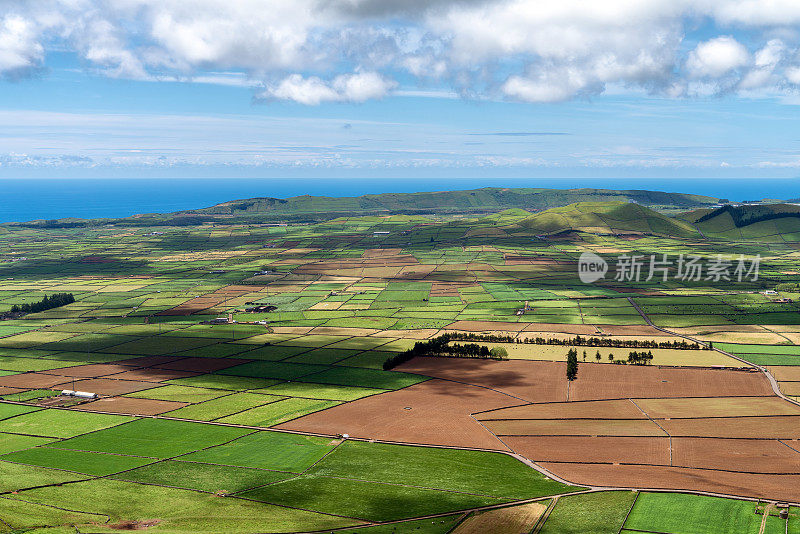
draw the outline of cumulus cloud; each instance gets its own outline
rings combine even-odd
[[[31,21],[16,15],[10,14],[0,19],[0,75],[11,77],[22,76],[38,68],[43,59],[44,51],[42,44],[38,42],[36,32]]]
[[[259,98],[286,99],[313,105],[325,102],[361,101],[385,96],[395,86],[391,79],[403,79],[408,90],[424,90],[427,85],[480,98],[505,98],[535,102],[550,102],[603,93],[610,85],[672,97],[728,91],[785,91],[798,83],[800,44],[800,4],[795,0],[562,0],[555,2],[534,0],[182,0],[6,0],[0,4],[0,77],[21,77],[45,65],[48,48],[75,52],[88,68],[111,77],[144,80],[182,79],[210,82],[209,72],[234,72],[262,87]],[[692,29],[707,20],[712,35],[689,47]],[[746,31],[747,40],[737,38],[739,31]]]
[[[285,78],[275,85],[268,87],[258,94],[258,98],[265,100],[289,100],[308,105],[318,105],[325,102],[354,102],[358,103],[373,99],[383,98],[392,89],[396,86],[396,82],[389,80],[374,72],[358,72],[353,74],[339,75],[329,82],[323,80],[315,76],[305,78],[299,74],[293,74]]]
[[[690,75],[696,78],[719,78],[749,63],[750,57],[748,50],[731,36],[723,36],[700,43],[689,55],[686,65]]]

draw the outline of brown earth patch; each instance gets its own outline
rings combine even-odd
[[[761,373],[733,370],[677,368],[646,366],[624,366],[588,363],[581,363],[578,379],[572,383],[570,400],[588,400],[608,398],[707,397],[722,396],[772,396],[773,392],[767,379]]]
[[[704,491],[756,498],[780,499],[795,502],[800,501],[800,475],[750,474],[672,467],[658,467],[631,465],[576,464],[541,462],[543,467],[575,484],[626,487],[646,487],[656,489],[690,489],[694,491]]]
[[[680,340],[683,339],[676,336],[669,336],[658,330],[653,327],[641,325],[596,325],[605,334],[613,336],[648,336],[659,341],[676,340]]]
[[[580,363],[579,376],[570,386],[570,400],[596,400],[634,398],[729,396],[769,396],[773,394],[768,381],[762,374],[742,371],[660,367],[650,366],[630,366],[587,363]],[[555,362],[511,360],[501,362],[488,360],[424,357],[415,359],[397,368],[400,370],[489,387],[524,399],[531,402],[566,402],[565,362]]]
[[[577,335],[595,335],[598,329],[593,325],[580,325],[551,323],[520,323],[524,325],[523,331],[546,332],[558,332]]]
[[[662,436],[666,437],[666,433],[651,421],[646,419],[626,420],[585,420],[581,419],[561,420],[528,420],[524,419],[506,420],[485,420],[481,420],[483,425],[495,434],[502,437],[507,436],[623,436],[627,437],[646,436]]]
[[[163,364],[185,358],[181,356],[143,356],[134,358],[112,362],[110,363],[127,366],[136,367],[148,367]]]
[[[330,434],[348,434],[353,437],[391,441],[451,446],[472,447],[497,450],[508,450],[498,439],[468,415],[483,409],[497,408],[518,404],[516,399],[483,388],[441,380],[430,380],[396,391],[377,395],[341,405],[278,425],[274,428]]]
[[[671,418],[724,417],[755,416],[800,415],[800,407],[785,401],[776,396],[770,397],[738,397],[704,398],[654,399],[636,399],[633,401],[653,419]]]
[[[57,376],[35,373],[22,373],[14,375],[8,375],[0,377],[0,386],[12,388],[27,389],[51,388],[59,384],[65,383],[68,379],[62,376]]]
[[[800,473],[800,453],[779,441],[762,440],[704,438],[685,438],[679,437],[672,440],[674,466],[725,470],[732,471],[770,473]]]
[[[768,369],[777,381],[800,381],[800,366],[769,366]]]
[[[153,388],[158,384],[145,382],[104,378],[89,379],[79,380],[62,384],[62,387],[67,387],[80,391],[84,391],[109,396],[126,394]]]
[[[129,371],[115,375],[114,376],[115,379],[133,380],[151,382],[160,382],[175,379],[196,376],[203,373],[165,369],[146,368]]]
[[[123,397],[112,397],[110,398],[104,398],[77,406],[76,409],[83,410],[93,410],[136,415],[157,415],[187,406],[189,403],[148,399],[143,399]]]
[[[27,391],[24,389],[4,386],[0,386],[0,396],[3,395],[18,393],[25,391]]]
[[[457,330],[471,332],[482,332],[503,330],[501,331],[517,332],[521,331],[525,325],[524,323],[519,323],[495,321],[481,321],[459,320],[452,323],[447,326],[447,330]]]
[[[739,438],[762,439],[783,439],[787,440],[800,439],[800,416],[764,416],[766,417],[730,418],[662,419],[657,422],[672,436],[697,437]]]
[[[800,396],[800,382],[780,382],[779,386],[781,390],[785,395],[794,396]]]
[[[248,359],[220,358],[187,357],[183,359],[156,365],[152,368],[157,369],[175,371],[182,371],[196,373],[207,373],[231,367],[252,361]]]
[[[398,367],[399,370],[487,387],[519,398],[524,401],[533,402],[566,401],[566,380],[562,378],[565,374],[565,362],[535,362],[515,360],[500,362],[470,359],[423,357],[416,358]],[[487,406],[479,410],[491,409]]]
[[[553,403],[538,403],[483,412],[475,415],[478,420],[489,419],[593,419],[597,420],[608,419],[647,419],[646,415],[631,402],[626,400],[588,401]]]
[[[593,437],[581,436],[538,436],[534,437],[518,436],[502,437],[504,442],[516,452],[535,462],[571,462],[594,463],[617,463],[669,465],[669,439],[665,437],[619,437],[597,436]]]
[[[111,375],[128,371],[135,369],[137,365],[107,364],[90,364],[84,365],[53,369],[42,371],[43,374],[55,375],[69,377],[93,378]]]

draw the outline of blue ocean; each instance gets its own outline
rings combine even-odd
[[[456,190],[484,187],[540,187],[567,188],[584,187],[618,189],[642,189],[701,194],[739,200],[752,200],[766,198],[788,199],[800,197],[800,179],[751,180],[711,179],[616,179],[600,178],[578,179],[487,179],[465,178],[425,179],[349,179],[190,179],[149,179],[0,179],[0,222],[25,221],[37,219],[123,217],[144,213],[160,213],[206,207],[225,201],[264,196],[283,198],[300,195],[355,196],[364,194]]]

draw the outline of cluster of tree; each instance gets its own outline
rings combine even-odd
[[[653,355],[651,351],[645,352],[630,351],[627,362],[634,365],[649,365],[652,359],[653,359]]]
[[[696,220],[696,223],[704,222],[724,213],[729,213],[734,223],[737,228],[763,221],[785,218],[800,218],[800,212],[792,211],[769,211],[758,206],[751,206],[735,207],[727,204],[717,209],[712,211]]]
[[[35,313],[63,306],[75,302],[74,294],[70,293],[56,293],[49,297],[45,295],[43,299],[37,302],[11,306],[10,313]]]
[[[501,347],[490,348],[476,343],[461,344],[455,343],[451,345],[452,334],[445,334],[425,341],[416,342],[413,348],[387,358],[383,365],[383,370],[389,370],[417,356],[438,356],[461,357],[503,360],[507,358],[507,350]]]
[[[572,348],[567,352],[567,357],[566,376],[569,382],[577,379],[578,368],[577,349]]]
[[[707,349],[707,347],[695,342],[689,342],[685,340],[675,341],[666,341],[615,339],[596,337],[585,337],[578,335],[574,337],[565,339],[540,337],[519,339],[512,336],[496,335],[489,335],[455,332],[448,334],[451,340],[482,342],[546,345],[554,345],[577,346],[651,349],[658,348],[664,349],[695,350]]]
[[[26,222],[15,223],[15,226],[30,228],[55,229],[80,228],[90,226],[86,221],[62,221],[53,219],[51,220],[41,220]]]

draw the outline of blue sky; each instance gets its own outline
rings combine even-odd
[[[279,0],[200,0],[190,3],[174,0],[11,0],[0,5],[0,177],[446,177],[795,177],[800,175],[800,94],[800,8],[796,1],[714,0],[616,0],[543,2],[538,0]]]

